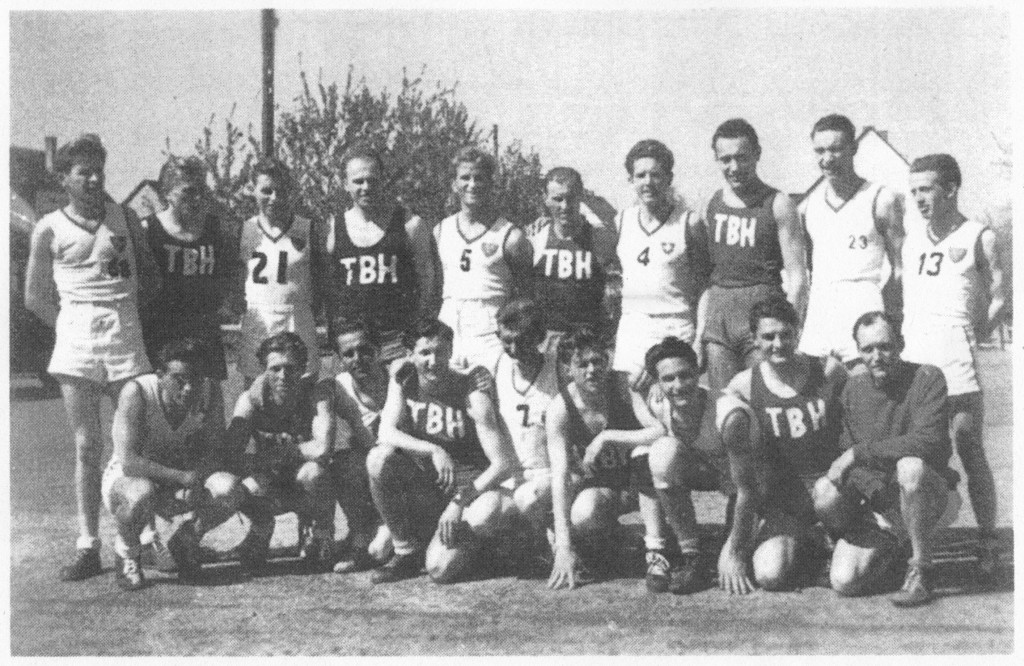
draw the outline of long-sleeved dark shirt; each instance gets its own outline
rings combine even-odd
[[[855,464],[891,472],[900,458],[911,456],[920,458],[936,471],[946,475],[952,450],[949,434],[949,419],[946,382],[941,370],[934,366],[917,364],[901,361],[894,370],[892,380],[883,387],[876,387],[866,367],[850,376],[841,394],[842,412],[842,427],[840,445],[843,450],[854,448]]]

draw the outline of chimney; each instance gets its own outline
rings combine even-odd
[[[48,172],[52,173],[54,170],[55,160],[57,148],[57,138],[54,136],[45,136],[44,140],[45,148],[44,153],[45,167]]]

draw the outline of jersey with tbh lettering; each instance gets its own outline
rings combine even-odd
[[[617,388],[609,387],[606,426],[598,432],[591,431],[568,391],[562,392],[567,410],[570,449],[574,456],[575,466],[580,467],[588,446],[603,430],[640,430],[641,426],[629,401]],[[603,459],[598,459],[595,466],[604,471],[612,471],[628,465],[628,461],[623,461],[617,457],[607,457]]]
[[[763,363],[752,368],[750,405],[758,421],[769,465],[783,476],[795,475],[804,481],[817,479],[827,471],[838,456],[839,415],[833,412],[838,404],[838,391],[835,385],[830,386],[824,375],[824,362],[816,358],[809,358],[810,369],[804,385],[790,398],[781,398],[766,387],[763,372]]]
[[[420,386],[419,381],[412,381],[406,392],[402,424],[402,430],[414,437],[436,444],[445,450],[457,464],[484,470],[489,464],[477,437],[475,425],[467,411],[467,399],[470,393],[477,390],[477,382],[471,376],[452,371],[443,385],[429,390]]]
[[[276,229],[262,224],[259,216],[255,216],[243,223],[240,247],[241,259],[246,262],[245,296],[248,303],[260,306],[274,306],[312,303],[311,265],[314,240],[313,221],[296,215],[286,229]]]
[[[276,404],[271,397],[265,374],[255,380],[248,390],[253,409],[251,419],[252,436],[255,446],[257,465],[262,466],[298,463],[302,458],[298,444],[312,439],[312,426],[317,410],[315,399],[318,384],[305,378],[300,381],[292,408],[286,409]]]
[[[142,428],[139,440],[139,455],[148,460],[178,470],[193,470],[205,453],[201,448],[210,444],[200,438],[211,404],[210,383],[204,381],[202,394],[177,427],[171,425],[164,410],[159,391],[159,377],[155,374],[147,374],[132,380],[140,387],[145,406]]]
[[[132,241],[124,213],[119,205],[108,201],[105,205],[104,217],[95,231],[91,233],[61,209],[44,216],[37,224],[48,225],[52,230],[51,254],[53,258],[53,278],[59,292],[61,303],[74,302],[110,302],[136,297],[138,285],[136,261]]]
[[[783,265],[773,204],[778,191],[765,184],[748,207],[736,208],[725,204],[721,190],[716,192],[709,203],[705,220],[708,227],[709,250],[712,264],[711,283],[716,286],[730,288],[760,285],[780,286],[781,282],[780,272]]]
[[[980,259],[977,250],[979,238],[985,227],[981,223],[971,220],[965,221],[941,241],[934,242],[927,229],[927,222],[918,219],[916,224],[907,224],[907,235],[902,248],[905,324],[910,327],[923,322],[970,326],[976,300],[982,296],[978,266]]]
[[[690,229],[693,213],[677,205],[667,220],[648,230],[641,225],[641,207],[633,206],[622,211],[615,222],[618,233],[617,253],[622,267],[622,294],[623,310],[648,314],[691,314],[697,305],[689,302],[694,272],[698,268],[692,265],[690,249]]]
[[[350,320],[365,319],[381,331],[403,330],[415,316],[416,273],[413,248],[405,227],[408,215],[402,207],[396,207],[383,236],[377,243],[367,247],[360,247],[354,244],[348,233],[346,219],[336,219],[333,258],[332,307],[335,315]]]
[[[594,250],[593,228],[584,220],[580,220],[576,231],[570,238],[559,238],[553,229],[553,221],[540,227],[530,239],[534,250],[534,289],[538,303],[545,315],[548,330],[567,331],[574,327],[598,324],[602,317],[606,277],[604,269]]]
[[[513,228],[512,222],[500,217],[489,228],[472,239],[465,236],[459,225],[462,214],[458,213],[443,220],[434,230],[443,276],[443,299],[466,300],[487,300],[506,299],[511,295],[512,281],[511,270],[504,256],[505,243]]]
[[[156,215],[147,218],[143,221],[147,239],[162,278],[162,288],[150,305],[147,318],[174,325],[184,320],[198,318],[211,321],[215,316],[219,303],[219,281],[224,270],[224,259],[216,217],[211,215],[206,219],[201,233],[194,241],[182,241],[169,235]]]
[[[508,429],[519,461],[524,469],[547,469],[549,465],[546,441],[545,420],[546,410],[558,392],[557,361],[553,353],[544,355],[543,365],[532,382],[527,382],[519,373],[515,361],[506,354],[499,356],[494,375],[499,412]]]
[[[884,238],[877,228],[875,218],[875,206],[883,187],[864,180],[855,194],[848,200],[836,204],[828,199],[826,184],[819,187],[808,196],[805,214],[805,227],[812,244],[812,286],[841,281],[867,281],[877,284],[881,282],[883,265],[886,255]]]

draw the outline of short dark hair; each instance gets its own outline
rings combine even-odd
[[[873,325],[879,322],[885,322],[893,333],[895,338],[896,342],[902,345],[902,336],[899,325],[893,317],[886,312],[877,310],[862,314],[855,322],[852,329],[852,334],[854,342],[859,346],[857,335],[860,329],[867,326]]]
[[[672,336],[668,336],[651,347],[645,354],[644,363],[645,368],[652,377],[657,377],[656,367],[659,362],[668,358],[679,358],[690,365],[699,372],[699,364],[696,353],[691,346],[684,341]]]
[[[611,343],[607,336],[597,329],[585,326],[572,330],[559,340],[558,351],[558,359],[564,363],[569,362],[574,354],[580,353],[589,350],[605,353],[610,349]]]
[[[651,158],[658,162],[668,173],[672,173],[674,166],[674,156],[671,150],[662,142],[654,139],[645,139],[634,144],[627,154],[624,162],[627,173],[632,176],[635,163],[638,159]]]
[[[260,345],[257,351],[257,358],[260,364],[265,368],[270,353],[289,354],[294,355],[299,365],[304,367],[307,363],[309,351],[306,345],[298,334],[290,331],[286,331],[274,335],[264,340]]]
[[[359,159],[375,163],[383,177],[385,170],[385,166],[382,154],[376,150],[367,145],[357,145],[347,150],[342,159],[342,169],[345,173],[347,178],[347,167],[351,161]]]
[[[553,168],[547,172],[544,179],[546,188],[550,182],[556,182],[566,186],[578,194],[582,195],[584,188],[583,180],[581,174],[571,167],[558,166]]]
[[[933,172],[937,173],[940,183],[944,186],[954,185],[960,187],[962,183],[962,175],[957,161],[950,154],[940,153],[938,154],[931,154],[916,158],[911,164],[910,173]]]
[[[154,360],[154,369],[162,374],[171,362],[176,361],[189,364],[199,369],[203,376],[208,376],[210,368],[210,350],[207,344],[198,338],[190,337],[171,339],[159,349]]]
[[[84,134],[60,147],[57,151],[54,160],[54,169],[57,173],[66,174],[70,172],[76,160],[87,158],[96,158],[105,164],[107,152],[97,134]]]
[[[451,345],[454,338],[454,332],[448,325],[436,318],[430,317],[421,317],[402,333],[402,339],[403,345],[410,350],[415,348],[416,342],[423,338],[438,338],[446,342]]]
[[[158,187],[162,197],[181,182],[206,186],[207,165],[197,156],[190,156],[183,158],[171,155],[161,167],[158,178]]]
[[[460,164],[470,164],[482,167],[487,173],[489,178],[493,181],[496,179],[498,168],[497,162],[493,156],[489,153],[476,146],[466,146],[457,152],[452,161],[453,172],[456,173]]]
[[[254,184],[260,175],[266,175],[274,179],[277,183],[291,189],[294,183],[293,183],[291,171],[285,162],[275,157],[263,156],[257,160],[252,169],[251,179]]]
[[[711,143],[712,148],[715,149],[717,140],[721,138],[731,139],[746,138],[752,143],[752,146],[757,153],[760,153],[761,149],[758,136],[756,131],[750,123],[744,119],[740,118],[732,118],[721,123],[716,129],[713,135]]]
[[[543,336],[546,330],[544,314],[536,302],[531,299],[523,298],[517,298],[506,303],[499,309],[496,315],[496,321],[499,326],[519,333]]]
[[[368,342],[378,348],[381,343],[379,331],[375,325],[368,320],[363,318],[353,318],[338,317],[333,319],[329,328],[331,337],[331,344],[335,351],[339,351],[337,339],[342,335],[351,333],[362,332],[366,337]]]
[[[775,319],[799,328],[800,323],[799,317],[793,305],[782,296],[772,296],[764,300],[755,303],[750,312],[749,323],[751,333],[756,335],[759,322],[763,319]]]
[[[836,131],[844,134],[850,143],[856,142],[856,133],[855,126],[849,118],[840,114],[829,114],[816,121],[812,129],[811,135],[812,139],[816,133],[824,131]]]

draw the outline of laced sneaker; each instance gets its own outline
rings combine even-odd
[[[74,560],[60,570],[59,575],[60,580],[67,582],[81,581],[102,574],[102,568],[99,551],[98,549],[78,549]]]
[[[320,535],[309,527],[304,534],[299,554],[301,559],[307,567],[314,571],[325,571],[332,567],[334,561],[330,539]]]
[[[115,560],[115,580],[117,585],[121,590],[128,591],[138,591],[145,587],[146,583],[141,563],[141,557],[129,558],[122,558],[116,555]]]
[[[178,566],[167,545],[157,532],[154,537],[148,548],[143,547],[143,564],[150,564],[159,571],[165,573],[173,573],[177,571]]]
[[[671,579],[671,564],[662,550],[648,550],[646,554],[647,569],[645,579],[647,590],[653,593],[663,593],[669,590]]]
[[[926,569],[918,565],[911,564],[908,568],[902,589],[892,595],[890,599],[895,606],[904,608],[920,606],[929,602],[933,596],[928,586]]]
[[[668,589],[671,593],[679,595],[691,594],[699,590],[702,580],[699,564],[699,554],[695,552],[685,552],[680,555],[678,562],[671,567],[669,573],[670,579]]]
[[[192,523],[184,523],[168,541],[166,548],[175,569],[178,573],[178,577],[183,580],[196,580],[201,574],[201,554],[199,538]],[[154,540],[154,545],[158,541]]]
[[[374,584],[379,584],[395,582],[406,579],[417,577],[421,574],[424,564],[424,553],[419,552],[408,554],[396,554],[386,563],[373,572],[371,580]]]

